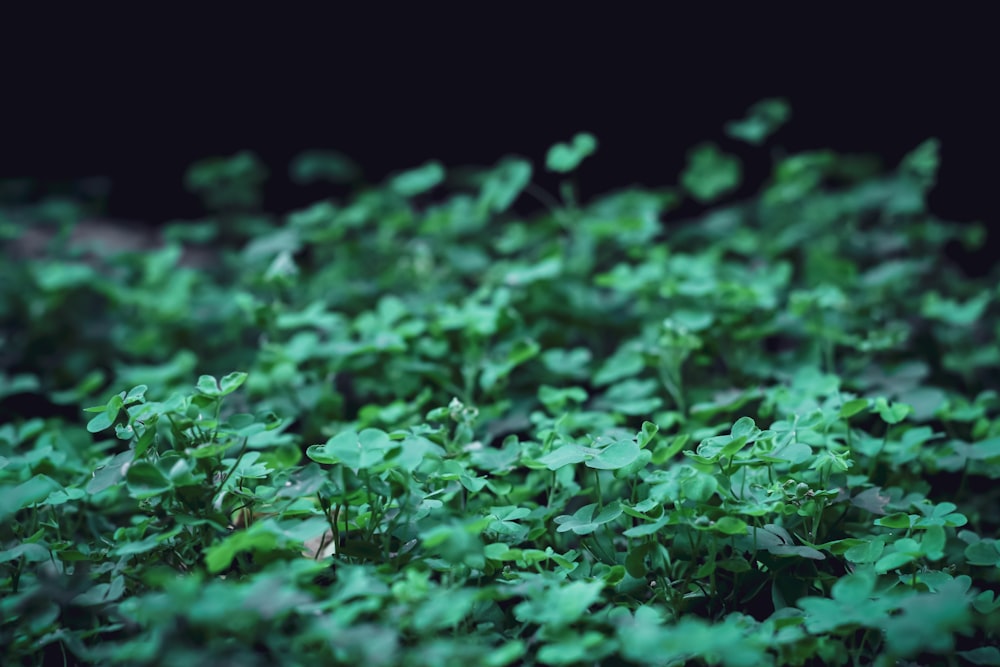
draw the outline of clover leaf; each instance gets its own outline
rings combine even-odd
[[[728,135],[756,146],[761,144],[765,139],[787,122],[790,116],[790,109],[788,105],[783,99],[775,98],[768,98],[760,101],[751,106],[744,119],[727,123],[725,128]]]
[[[616,501],[598,509],[598,503],[593,503],[583,506],[572,515],[562,515],[555,517],[554,522],[559,525],[556,532],[566,532],[571,531],[578,535],[584,535],[592,533],[602,525],[613,521],[621,515],[623,510],[620,504]]]
[[[576,133],[570,143],[557,143],[550,148],[546,157],[546,166],[548,170],[563,173],[567,173],[577,168],[583,159],[594,153],[597,148],[597,141],[594,136],[588,133]]]
[[[687,165],[681,177],[681,181],[687,191],[698,201],[705,203],[715,200],[737,188],[741,180],[741,167],[737,158],[723,153],[713,144],[702,144],[689,152]]]

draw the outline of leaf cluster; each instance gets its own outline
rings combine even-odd
[[[867,159],[818,151],[775,157],[772,176],[749,201],[727,199],[743,179],[739,156],[713,143],[694,148],[677,188],[623,190],[580,202],[571,174],[599,154],[596,138],[583,132],[549,150],[545,167],[566,177],[559,200],[533,186],[534,164],[509,156],[487,168],[452,172],[435,161],[280,217],[259,209],[266,170],[248,153],[195,164],[186,180],[211,210],[207,219],[169,228],[165,247],[89,260],[56,238],[46,258],[0,263],[0,400],[35,396],[35,408],[11,410],[0,419],[0,659],[6,666],[64,659],[82,664],[662,665],[892,664],[905,659],[927,664],[999,664],[998,637],[1000,424],[996,379],[1000,355],[996,280],[970,280],[941,256],[946,242],[978,243],[982,234],[936,220],[925,204],[937,165],[937,142],[922,143],[895,168],[882,173]],[[731,139],[758,146],[789,117],[783,101],[766,100],[726,127]],[[291,165],[295,181],[356,181],[357,166],[340,154],[312,151]],[[686,199],[718,204],[694,220],[667,224],[664,217]],[[45,218],[45,211],[3,208],[0,229],[12,238],[23,215]],[[548,211],[526,220],[513,207],[526,195],[546,200]],[[183,259],[193,245],[214,253],[210,266],[192,266]]]

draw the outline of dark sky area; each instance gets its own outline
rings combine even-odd
[[[177,16],[158,27],[152,20],[128,30],[73,30],[71,18],[4,47],[8,73],[0,116],[0,178],[25,177],[47,184],[103,175],[112,184],[108,211],[115,217],[156,223],[199,216],[201,208],[183,188],[184,168],[199,158],[251,149],[270,167],[266,206],[283,212],[335,193],[318,186],[303,189],[291,184],[286,171],[291,158],[304,149],[335,148],[361,164],[368,182],[378,182],[389,173],[436,159],[448,166],[492,164],[507,153],[532,159],[539,184],[555,191],[557,180],[542,169],[546,148],[583,130],[595,134],[600,146],[577,175],[584,196],[634,184],[657,186],[676,184],[688,148],[709,139],[745,157],[748,185],[740,195],[750,195],[768,174],[768,149],[750,150],[726,138],[721,127],[761,98],[779,96],[791,102],[793,119],[772,141],[788,151],[823,148],[878,154],[889,167],[927,137],[941,140],[943,162],[931,209],[943,219],[1000,225],[1000,206],[995,195],[1000,149],[994,67],[999,60],[985,17],[909,13],[878,16],[846,8],[836,15],[772,10],[769,17],[722,3],[696,15],[644,15],[638,11],[586,15],[501,7],[435,16],[399,9],[322,19],[253,17],[251,29],[239,21]],[[981,264],[993,261],[989,249],[973,258]]]

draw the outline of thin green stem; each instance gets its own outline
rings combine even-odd
[[[248,445],[248,438],[244,437],[241,447],[234,462],[219,484],[216,489],[216,493],[222,490],[228,480],[234,473],[237,468],[242,457],[245,453]]]

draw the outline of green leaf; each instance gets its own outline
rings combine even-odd
[[[19,393],[37,391],[40,386],[38,378],[34,375],[28,374],[20,374],[12,376],[8,376],[0,371],[0,398]],[[103,406],[96,409],[92,408],[84,409],[87,411],[99,411],[104,409]]]
[[[670,523],[671,519],[669,514],[665,513],[660,518],[653,522],[638,525],[623,532],[626,537],[641,537],[656,534],[663,528]]]
[[[824,560],[826,555],[812,547],[795,545],[792,537],[787,530],[777,524],[765,524],[764,528],[751,527],[748,531],[748,535],[742,539],[743,544],[750,545],[756,549],[764,549],[770,553],[781,556],[798,556],[818,560]]]
[[[484,362],[480,378],[480,387],[487,391],[494,387],[498,381],[510,375],[515,368],[538,354],[540,346],[536,341],[528,339],[521,339],[513,343],[507,350],[506,358],[499,362]]]
[[[652,461],[654,464],[659,465],[671,459],[680,452],[690,439],[690,433],[682,433],[669,440],[661,440],[654,450],[654,455]]]
[[[271,471],[267,464],[258,462],[262,454],[256,451],[245,452],[236,462],[230,479],[229,484],[239,484],[241,480],[252,479],[265,479]],[[223,464],[229,464],[230,459],[224,459]],[[179,474],[183,475],[183,471],[178,470]]]
[[[795,604],[805,612],[805,627],[809,632],[818,634],[833,632],[841,628],[849,628],[860,625],[864,627],[879,628],[892,607],[892,602],[884,598],[873,598],[875,583],[875,574],[867,570],[860,570],[836,581],[831,590],[832,599],[813,597],[803,597]]]
[[[56,292],[69,290],[78,287],[83,287],[94,284],[98,280],[98,276],[92,267],[82,263],[50,262],[48,263],[34,263],[32,267],[35,280],[39,288],[44,292]]]
[[[681,491],[684,497],[699,503],[707,502],[718,490],[718,481],[712,476],[708,474],[695,471],[694,475],[684,480],[681,484]]]
[[[969,650],[957,651],[957,655],[970,664],[977,665],[994,666],[1000,666],[1000,649],[995,646],[984,646]]]
[[[786,462],[794,464],[802,463],[806,461],[814,458],[814,453],[811,447],[804,443],[792,440],[789,440],[784,444],[776,446],[774,449],[764,452],[757,452],[757,457],[764,461]]]
[[[989,567],[1000,565],[1000,546],[995,539],[985,539],[969,545],[965,548],[964,553],[965,557],[970,565]]]
[[[479,205],[494,214],[502,213],[511,207],[521,193],[530,182],[532,175],[532,168],[531,163],[521,159],[506,158],[491,172],[484,183],[480,192]]]
[[[513,264],[503,275],[504,284],[511,287],[525,287],[534,283],[557,278],[561,273],[564,267],[562,259],[556,255],[530,264]],[[586,358],[589,360],[589,353]]]
[[[524,641],[516,639],[504,642],[500,647],[494,649],[483,657],[483,663],[484,667],[506,667],[521,659],[527,651],[527,647]]]
[[[912,521],[910,515],[903,513],[894,513],[894,514],[876,519],[874,523],[881,526],[898,529],[907,529],[911,527]]]
[[[123,478],[127,469],[134,457],[134,453],[130,451],[124,451],[114,456],[106,463],[96,469],[86,487],[86,493],[97,494],[119,483]]]
[[[712,529],[727,535],[744,535],[748,533],[748,525],[743,521],[734,517],[728,516],[723,516],[712,524]]]
[[[87,495],[86,491],[79,488],[71,487],[57,490],[49,495],[46,499],[46,504],[50,506],[60,505],[79,500]]]
[[[768,551],[774,555],[785,556],[790,556],[795,555],[815,560],[825,560],[826,556],[821,552],[813,547],[794,545],[782,545],[769,548]]]
[[[589,377],[590,373],[589,365],[593,356],[589,349],[583,348],[564,349],[560,348],[550,348],[541,353],[540,359],[547,369],[554,373],[576,379],[581,379]]]
[[[976,297],[969,300],[964,303],[951,299],[940,297],[937,292],[932,292],[925,296],[922,307],[922,314],[928,318],[938,320],[957,327],[966,327],[971,326],[981,319],[986,308],[992,300],[992,295],[987,291],[983,291]]]
[[[615,479],[631,479],[640,473],[652,459],[653,455],[651,451],[647,449],[640,450],[636,459],[629,464],[615,470],[614,475]]]
[[[266,178],[267,170],[256,155],[248,151],[242,151],[228,158],[210,158],[202,160],[192,165],[185,174],[185,184],[189,190],[202,196],[207,206],[214,209],[243,209],[257,207],[260,199],[260,186]]]
[[[914,656],[923,651],[939,654],[951,654],[954,650],[954,634],[958,632],[967,633],[971,626],[972,616],[964,584],[957,580],[952,580],[941,585],[936,592],[912,596],[901,606],[900,613],[887,618],[883,621],[887,651],[902,657]]]
[[[727,123],[725,127],[726,133],[731,137],[742,140],[756,146],[761,144],[769,136],[787,122],[791,114],[789,106],[785,100],[778,98],[769,98],[760,101],[751,106],[744,119]]]
[[[145,394],[148,389],[147,385],[141,384],[130,389],[122,401],[126,406],[134,403],[139,403],[144,402]]]
[[[645,448],[653,439],[659,430],[659,427],[654,423],[645,420],[642,425],[641,430],[636,436],[636,440],[640,448]]]
[[[585,461],[586,465],[591,468],[607,470],[615,470],[626,467],[638,458],[640,454],[640,449],[637,443],[631,439],[616,441],[602,450],[595,456]]]
[[[605,407],[611,411],[626,415],[645,415],[649,414],[661,406],[663,402],[657,394],[657,382],[651,379],[643,380],[633,378],[620,381],[608,388],[600,399],[600,406]]]
[[[558,447],[539,459],[538,461],[551,470],[557,470],[568,465],[573,465],[585,461],[588,456],[588,450],[580,445],[569,443]]]
[[[939,525],[934,525],[927,529],[921,541],[920,546],[922,552],[926,555],[929,560],[938,560],[944,557],[944,549],[946,542],[946,535],[943,527]]]
[[[600,580],[593,581],[575,581],[556,586],[548,586],[539,594],[514,606],[514,615],[520,622],[528,622],[553,627],[563,627],[579,620],[598,599],[604,586]]]
[[[238,553],[246,551],[253,551],[266,552],[275,549],[279,543],[279,538],[268,521],[254,524],[247,529],[235,532],[208,548],[205,552],[205,561],[208,571],[214,575],[228,568]]]
[[[247,379],[247,373],[243,372],[233,372],[224,376],[220,381],[220,386],[221,388],[220,395],[223,396],[227,395],[237,390]]]
[[[454,627],[468,615],[476,601],[476,591],[471,589],[457,589],[448,591],[445,595],[434,596],[425,600],[414,613],[413,627],[416,632],[427,633]]]
[[[901,422],[909,414],[914,411],[912,406],[902,403],[896,402],[890,406],[884,397],[880,397],[875,399],[874,407],[882,419],[888,424],[895,424]]]
[[[107,412],[102,412],[89,420],[86,427],[88,432],[93,433],[97,433],[106,429],[111,426],[117,414],[111,418]]]
[[[986,460],[1000,457],[1000,437],[996,437],[976,442],[965,450],[969,459],[976,460]]]
[[[146,461],[138,461],[129,466],[125,475],[127,486],[132,497],[138,499],[144,499],[160,495],[172,489],[173,485],[168,477],[154,464]]]
[[[105,407],[104,412],[96,416],[89,421],[87,425],[87,430],[92,433],[97,433],[110,427],[115,421],[124,406],[123,396],[117,394],[111,397]]]
[[[597,148],[597,141],[594,136],[588,133],[577,133],[570,143],[557,143],[550,148],[546,157],[546,166],[548,170],[563,173],[567,173],[576,169],[583,159],[594,153]]]
[[[630,346],[622,346],[610,357],[605,360],[592,379],[593,384],[599,386],[607,385],[639,374],[645,366],[645,361],[640,351]]]
[[[651,542],[646,542],[629,550],[625,560],[625,568],[629,575],[637,579],[645,577],[648,571],[645,563],[645,559],[656,545]]]
[[[204,374],[200,376],[196,385],[196,389],[200,394],[211,397],[217,397],[221,395],[218,383],[215,377]]]
[[[973,607],[979,612],[983,614],[992,614],[1000,608],[1000,597],[996,597],[993,591],[986,590],[979,593],[973,600]]]
[[[831,594],[834,600],[851,605],[862,605],[871,597],[875,582],[873,577],[864,570],[838,579],[834,584],[831,590]]]
[[[746,436],[740,436],[732,439],[719,450],[720,457],[730,457],[737,453],[745,447],[747,443],[747,439]]]
[[[745,416],[737,420],[731,429],[730,435],[735,439],[741,437],[748,439],[761,432],[751,417]]]
[[[557,389],[548,385],[543,385],[539,387],[538,394],[539,399],[552,414],[560,413],[568,402],[573,402],[579,404],[587,401],[588,395],[584,389],[576,386]]]
[[[140,540],[123,542],[116,547],[113,551],[116,555],[123,556],[137,555],[152,551],[182,532],[186,528],[182,525],[176,525],[168,531],[164,533],[156,533],[148,536]]]
[[[688,155],[688,163],[680,179],[685,188],[699,202],[705,203],[715,200],[737,188],[741,180],[741,167],[737,158],[720,152],[717,147],[711,144],[702,144],[691,151]]]
[[[554,520],[559,526],[556,532],[566,532],[571,531],[579,535],[591,534],[602,525],[615,519],[622,514],[623,510],[620,504],[616,501],[596,511],[598,507],[596,503],[585,505],[572,515],[565,515],[557,516]]]
[[[421,542],[425,548],[432,549],[446,542],[456,530],[455,526],[445,525],[440,525],[430,529],[423,533]]]
[[[962,514],[954,511],[958,508],[954,503],[946,502],[942,502],[929,509],[929,504],[922,504],[918,506],[925,515],[916,519],[912,526],[919,528],[934,526],[940,526],[959,527],[968,523],[968,519]]]
[[[713,436],[702,441],[695,452],[691,453],[685,452],[686,455],[704,464],[712,464],[716,462],[721,458],[725,456],[731,456],[741,450],[746,444],[746,436],[742,436],[735,438],[728,436]]]
[[[396,446],[387,434],[379,429],[364,429],[360,433],[350,430],[343,431],[329,439],[325,444],[309,446],[306,453],[309,458],[321,464],[341,464],[353,470],[369,469],[383,462],[387,452]]]
[[[412,197],[428,191],[439,185],[445,179],[445,169],[438,161],[430,161],[421,166],[394,176],[390,181],[389,187],[398,194],[405,197]]]
[[[507,355],[507,363],[512,367],[522,364],[537,355],[540,349],[539,342],[529,339],[520,339],[514,343]]]
[[[627,571],[623,565],[614,565],[603,577],[603,579],[608,586],[615,586],[621,582],[624,578]]]
[[[839,413],[840,418],[848,419],[868,407],[869,403],[869,399],[860,398],[849,401],[843,404]]]
[[[924,187],[928,187],[934,183],[940,160],[939,156],[940,142],[935,138],[930,138],[924,141],[902,159],[900,165],[901,171],[915,177]]]
[[[615,642],[610,640],[601,633],[596,631],[586,631],[581,634],[575,633],[558,640],[548,642],[539,649],[537,655],[538,663],[545,665],[575,665],[590,659],[613,652],[615,647]]]
[[[511,550],[509,544],[498,542],[485,545],[484,550],[485,557],[492,560],[502,560],[503,556]]]
[[[34,563],[47,561],[52,558],[52,554],[49,549],[40,544],[34,543],[22,543],[6,550],[0,551],[0,563],[16,560],[23,557],[27,563]]]
[[[293,161],[290,167],[290,176],[293,182],[299,185],[306,185],[321,181],[325,181],[337,184],[345,184],[359,179],[361,175],[361,168],[346,155],[338,151],[326,150],[310,150],[299,154]]]
[[[223,440],[212,442],[207,442],[192,448],[186,448],[185,454],[195,459],[210,459],[225,453],[231,446],[230,442]]]
[[[858,564],[873,564],[880,558],[885,548],[886,536],[880,535],[865,540],[863,544],[851,547],[844,553],[844,557],[850,562]]]
[[[880,574],[884,574],[888,572],[899,568],[917,559],[917,557],[909,553],[899,552],[894,552],[885,555],[878,560],[875,565],[876,572]]]
[[[47,498],[50,494],[62,488],[60,484],[45,474],[39,474],[15,486],[0,487],[0,495],[3,499],[3,503],[0,503],[0,520],[6,520],[16,512],[41,502]]]
[[[719,560],[716,564],[718,568],[731,572],[738,573],[750,572],[752,568],[746,558],[740,557],[734,557]]]

